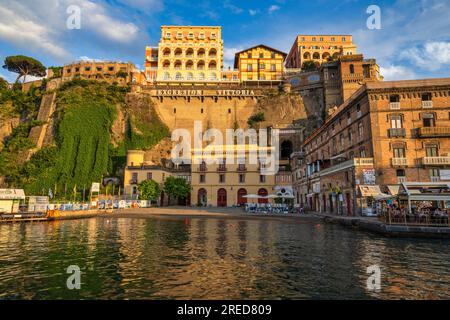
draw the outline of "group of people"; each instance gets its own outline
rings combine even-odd
[[[270,214],[275,213],[286,214],[290,213],[291,209],[289,205],[287,204],[274,204],[266,203],[268,204],[262,203],[249,203],[245,204],[245,211],[248,213],[257,213]]]
[[[412,212],[408,212],[408,209],[405,207],[400,207],[396,205],[390,205],[383,210],[381,216],[386,222],[401,223],[433,224],[436,225],[449,225],[450,210],[446,209],[442,209],[438,207],[434,208],[412,208]]]

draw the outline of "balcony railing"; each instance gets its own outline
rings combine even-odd
[[[422,101],[422,108],[433,108],[433,101]]]
[[[345,170],[353,167],[360,166],[364,166],[373,167],[374,162],[373,158],[356,158],[349,160],[335,165],[322,170],[319,172],[321,176],[334,172]]]
[[[400,102],[390,102],[390,109],[393,110],[399,110],[400,108]]]
[[[130,179],[129,182],[129,184],[138,184],[138,183],[137,179]]]
[[[450,127],[423,127],[419,128],[418,133],[420,137],[450,137]]]
[[[240,172],[245,171],[247,170],[247,169],[245,165],[239,165],[237,169],[237,171],[242,171]]]
[[[226,165],[219,165],[217,169],[217,171],[227,171]]]
[[[406,166],[408,163],[407,158],[392,158],[392,165],[395,166]]]
[[[407,178],[404,176],[400,176],[398,177],[397,178],[397,183],[399,184],[407,182]]]
[[[198,171],[203,172],[205,172],[207,168],[206,169],[206,165],[200,165],[198,169]]]
[[[423,157],[422,160],[422,165],[450,165],[450,157]]]
[[[388,136],[392,138],[393,137],[404,137],[406,136],[406,132],[405,128],[389,128],[388,131]]]

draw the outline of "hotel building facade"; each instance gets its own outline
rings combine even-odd
[[[286,68],[297,69],[302,68],[305,61],[315,61],[318,65],[328,61],[331,59],[336,61],[338,57],[346,55],[353,55],[357,53],[357,47],[353,42],[351,35],[298,35],[295,40],[289,53],[286,59]]]
[[[402,182],[423,182],[450,181],[450,79],[429,79],[412,81],[377,82],[367,83],[359,89],[332,114],[326,119],[325,123],[305,140],[302,151],[294,153],[292,158],[293,180],[296,202],[316,211],[353,215],[363,212],[368,205],[362,198],[361,186],[379,186],[381,191],[394,194]]]
[[[234,68],[240,71],[240,79],[242,82],[251,81],[274,81],[281,80],[284,74],[284,62],[287,54],[276,49],[274,49],[264,45],[260,45],[246,49],[235,54]]]
[[[161,26],[161,38],[159,43],[157,81],[162,82],[178,81],[191,82],[219,81],[221,78],[221,72],[223,68],[223,44],[221,27],[217,26]]]

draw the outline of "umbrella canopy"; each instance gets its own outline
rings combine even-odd
[[[244,195],[243,198],[254,199],[259,199],[264,198],[264,197],[254,194],[247,194],[249,195]]]

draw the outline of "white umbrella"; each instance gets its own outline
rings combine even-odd
[[[264,197],[254,194],[247,194],[249,195],[244,195],[243,198],[254,199],[259,199]]]

